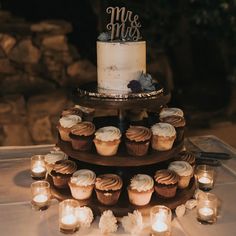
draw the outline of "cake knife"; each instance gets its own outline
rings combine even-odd
[[[206,158],[211,159],[211,158],[215,159],[224,160],[228,160],[232,158],[232,156],[230,154],[221,152],[206,152],[201,151],[197,152],[194,152],[194,153],[197,159],[198,158]]]

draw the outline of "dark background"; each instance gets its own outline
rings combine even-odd
[[[69,21],[73,26],[73,32],[69,35],[69,39],[78,49],[82,57],[87,58],[96,64],[96,39],[100,32],[104,31],[107,22],[105,10],[107,6],[125,6],[140,16],[143,37],[147,42],[147,59],[148,63],[158,60],[158,52],[164,52],[167,56],[173,73],[174,89],[172,92],[172,104],[178,106],[201,111],[221,110],[222,111],[229,105],[235,85],[236,51],[235,47],[236,37],[236,10],[234,1],[218,0],[213,1],[201,0],[196,0],[188,1],[184,0],[168,1],[163,0],[151,1],[131,0],[127,1],[91,0],[81,0],[77,1],[73,0],[38,0],[32,1],[20,0],[2,0],[1,5],[2,9],[11,11],[14,15],[23,17],[29,21],[38,21],[48,19],[63,19]]]

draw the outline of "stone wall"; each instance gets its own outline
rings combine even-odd
[[[72,105],[72,101],[67,98],[68,88],[79,86],[79,85],[96,79],[96,67],[89,61],[80,57],[79,52],[76,47],[67,42],[67,34],[72,31],[71,25],[64,21],[44,21],[37,23],[30,23],[22,19],[13,16],[8,12],[0,11],[0,145],[23,145],[47,143],[51,143],[55,142],[56,136],[56,124],[62,110]]]

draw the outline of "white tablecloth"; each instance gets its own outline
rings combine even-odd
[[[4,147],[0,148],[0,171],[1,175],[0,188],[0,236],[11,236],[15,235],[24,236],[49,236],[64,235],[58,231],[58,202],[53,200],[51,206],[46,211],[40,212],[32,210],[30,203],[30,185],[33,181],[30,176],[30,161],[29,157],[33,154],[47,153],[54,145],[47,145],[45,146],[34,146],[22,148],[8,148]],[[189,211],[181,218],[174,217],[172,224],[172,236],[236,236],[236,159],[235,157],[230,160],[224,161],[222,167],[217,167],[217,179],[215,187],[212,191],[221,199],[221,210],[217,222],[213,225],[202,225],[197,222],[195,210]],[[194,150],[199,148],[205,151],[216,151],[227,152],[235,156],[236,150],[226,144],[220,140],[213,136],[204,136],[202,137],[194,137],[187,140],[186,145],[190,149]],[[98,227],[99,216],[97,217],[89,229],[81,229],[73,235],[102,235]],[[145,227],[141,235],[145,236],[150,234],[149,219],[145,217]],[[128,235],[124,231],[120,224],[118,232],[109,235]]]

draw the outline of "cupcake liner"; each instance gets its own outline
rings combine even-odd
[[[167,137],[155,135],[152,136],[152,141],[151,143],[152,147],[154,150],[163,151],[170,150],[172,147],[176,137],[176,135],[171,137]]]
[[[71,140],[69,136],[70,130],[69,128],[64,128],[60,126],[58,128],[57,126],[61,139],[64,141],[70,142]]]
[[[134,190],[129,187],[128,186],[127,190],[130,203],[137,206],[142,206],[146,205],[150,202],[152,195],[152,194],[154,190],[153,188],[147,191],[138,192],[137,190]]]
[[[76,199],[81,200],[85,200],[90,198],[92,194],[94,186],[94,184],[86,186],[79,186],[70,182],[68,184],[70,188],[72,196]]]
[[[87,151],[91,150],[93,139],[94,136],[93,135],[87,136],[80,136],[74,135],[70,133],[69,135],[71,140],[72,147],[74,150]]]
[[[165,198],[171,198],[175,196],[176,194],[177,187],[177,183],[175,184],[166,185],[164,184],[160,184],[156,183],[154,187],[156,193],[158,197]]]
[[[189,186],[190,180],[192,175],[188,175],[190,176],[180,176],[180,178],[178,182],[178,188],[181,189],[187,188]]]
[[[105,142],[107,141],[102,141],[95,139],[93,140],[98,154],[102,155],[103,156],[112,156],[116,154],[117,153],[120,142],[120,140],[109,141]]]
[[[125,143],[128,154],[134,156],[143,156],[147,154],[150,142],[149,140],[144,142],[138,142],[126,140]]]
[[[117,203],[120,196],[121,190],[111,191],[113,190],[108,191],[98,190],[100,189],[95,189],[96,194],[98,201],[104,205],[109,205],[107,206],[115,205]]]
[[[68,183],[70,179],[71,175],[69,176],[53,176],[52,174],[53,183],[55,187],[60,188],[68,188]]]

